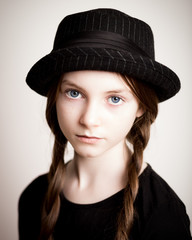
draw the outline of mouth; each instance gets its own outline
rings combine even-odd
[[[79,141],[84,142],[82,143],[86,143],[93,144],[98,142],[103,139],[98,137],[92,136],[80,135],[76,135]]]

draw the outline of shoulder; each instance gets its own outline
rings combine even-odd
[[[187,215],[185,205],[170,186],[169,186],[167,182],[163,179],[148,165],[146,169],[140,177],[139,180],[140,185],[137,199],[136,200],[136,208],[138,212],[139,216],[139,223],[142,229],[145,239],[183,239],[183,237],[186,239],[191,239],[190,234],[190,224],[189,219]],[[152,235],[152,238],[148,237]]]
[[[43,174],[45,175],[41,175],[33,180],[24,190],[21,195],[19,201],[19,203],[22,203],[28,200],[33,199],[33,200],[38,199],[43,197],[47,189],[48,185],[48,181],[47,174]]]
[[[22,193],[19,199],[18,209],[19,213],[19,238],[20,240],[29,239],[37,239],[39,234],[41,222],[41,210],[43,201],[48,187],[48,183],[47,174],[45,174],[38,177],[29,184]]]
[[[146,203],[150,204],[153,202],[154,207],[156,207],[164,203],[165,202],[173,201],[178,203],[179,204],[184,206],[182,202],[175,192],[174,191],[163,178],[156,173],[151,167],[149,164],[143,173],[139,178],[139,182],[140,186],[139,191],[139,195],[141,195],[143,199]]]

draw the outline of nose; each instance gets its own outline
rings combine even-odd
[[[89,102],[85,105],[80,117],[80,124],[86,126],[88,128],[92,127],[96,127],[100,125],[101,122],[99,106],[97,102],[96,104],[96,101],[92,102]]]

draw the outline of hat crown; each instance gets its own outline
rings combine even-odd
[[[94,32],[110,33],[117,34],[118,37],[121,36],[126,40],[130,42],[130,41],[144,52],[151,58],[154,59],[154,43],[153,34],[151,28],[144,22],[138,19],[132,17],[120,11],[113,9],[96,9],[66,16],[61,22],[58,27],[54,43],[53,51],[63,48],[64,43],[68,41],[79,33]]]

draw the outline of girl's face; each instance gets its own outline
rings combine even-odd
[[[77,71],[63,74],[62,76],[60,90],[56,102],[56,106],[59,125],[63,133],[75,150],[75,153],[82,157],[88,157],[88,158],[100,156],[108,151],[110,151],[116,147],[125,147],[125,139],[134,122],[135,118],[141,116],[142,111],[139,107],[138,102],[128,86],[122,78],[115,73],[100,71]]]

